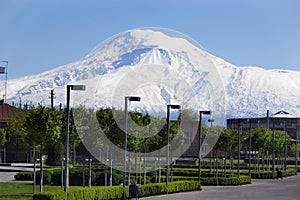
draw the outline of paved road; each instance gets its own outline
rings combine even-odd
[[[248,185],[240,186],[203,186],[203,191],[181,193],[165,195],[142,198],[144,200],[186,200],[184,199],[193,200],[255,200],[296,200],[300,199],[300,175],[286,178],[282,180],[252,180],[252,184]]]
[[[0,166],[0,182],[10,182],[15,181],[14,176],[17,172],[22,171],[33,171],[32,164],[23,164],[13,163],[7,166]],[[37,170],[39,170],[38,167]]]
[[[14,177],[14,175],[18,172],[0,172],[0,182],[11,182],[15,180]]]

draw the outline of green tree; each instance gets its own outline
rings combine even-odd
[[[295,143],[291,145],[291,149],[292,155],[296,157],[298,154],[299,156],[300,150],[300,143],[297,143],[297,147]],[[298,150],[298,152],[295,151]]]
[[[0,128],[0,163],[2,163],[2,156],[1,149],[4,144],[5,144],[6,140],[6,130],[4,128]]]
[[[6,130],[4,128],[0,128],[0,147],[1,147],[5,144],[6,140]]]
[[[58,139],[60,135],[61,123],[57,110],[50,108],[46,108],[39,104],[38,107],[30,110],[29,111],[25,121],[25,130],[27,134],[27,140],[32,142],[30,143],[35,144],[41,145],[40,146],[40,160],[41,172],[40,191],[44,190],[43,189],[43,163],[42,159],[43,155],[43,149],[44,145],[50,143],[54,142]]]
[[[34,107],[29,107],[26,105],[22,106],[20,103],[19,107],[14,108],[12,117],[9,118],[7,124],[8,122],[8,130],[10,134],[10,137],[13,142],[17,147],[18,149],[19,145],[21,145],[27,149],[30,149],[32,146],[28,144],[27,139],[27,133],[25,129],[26,118],[28,114],[28,110],[33,108]]]

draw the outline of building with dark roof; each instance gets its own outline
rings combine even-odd
[[[227,128],[232,129],[236,129],[240,128],[240,130],[245,131],[256,128],[268,128],[272,130],[274,129],[277,130],[286,130],[287,134],[292,138],[290,139],[299,139],[300,135],[300,117],[293,116],[293,115],[285,111],[280,111],[270,115],[268,111],[266,117],[260,117],[238,118],[233,118],[227,119]]]

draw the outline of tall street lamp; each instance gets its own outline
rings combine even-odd
[[[298,136],[296,139],[296,144],[295,142],[296,145],[295,150],[296,148],[295,152],[296,150],[295,157],[295,162],[296,174],[298,171],[298,158],[299,154],[298,149]]]
[[[0,67],[0,74],[5,74],[5,88],[4,101],[6,104],[7,94],[7,86],[8,72],[7,70],[8,66],[8,61],[2,61],[0,62],[6,63],[6,67],[4,68],[5,67]]]
[[[286,123],[284,120],[284,169],[286,172],[287,164],[287,134],[286,127]]]
[[[274,120],[272,120],[273,124],[272,137],[272,175],[274,178],[275,172],[275,127]]]
[[[199,149],[198,153],[199,151],[198,159],[199,157],[198,170],[198,180],[200,184],[201,181],[201,157],[202,151],[201,153],[202,133],[201,135],[202,127],[202,115],[211,115],[211,111],[199,111],[199,119],[198,132],[199,136],[198,141],[199,145]]]
[[[92,171],[91,169],[92,165],[91,167],[92,158],[89,158],[84,160],[87,161],[89,164],[89,168],[88,183],[88,187],[91,187],[92,181],[91,182],[92,177],[92,173],[91,175]]]
[[[252,144],[252,140],[251,136],[252,138],[251,133],[251,121],[252,120],[248,119],[247,120],[249,127],[249,131],[248,129],[249,133],[249,156],[248,154],[249,158],[249,168],[248,170],[250,178],[251,176],[251,161],[252,163],[251,158]]]
[[[210,152],[210,172],[212,172],[212,164],[213,150],[213,146]],[[213,125],[214,119],[208,119],[208,121],[210,124],[210,129]]]
[[[125,128],[124,145],[124,164],[123,181],[123,199],[126,199],[126,160],[127,146],[127,142],[128,126],[128,110],[127,112],[128,106],[128,101],[140,101],[141,99],[141,97],[131,96],[125,96]]]
[[[295,145],[296,143],[295,152],[296,150],[295,157],[295,164],[296,172],[298,172],[298,158],[299,154],[298,149],[298,143],[299,135],[298,130],[299,126],[297,123],[296,130],[296,140]]]
[[[238,120],[238,179],[240,179],[240,120]]]
[[[86,87],[84,86],[86,85],[67,85],[67,120],[66,133],[65,150],[65,174],[64,179],[65,184],[64,186],[64,190],[66,193],[66,200],[67,198],[67,192],[69,185],[69,168],[68,164],[69,160],[69,132],[70,110],[70,91],[73,90],[84,91]]]
[[[166,189],[168,195],[168,189],[169,173],[169,140],[170,124],[170,109],[180,109],[180,105],[167,105],[167,148],[166,165],[167,169],[166,170]]]

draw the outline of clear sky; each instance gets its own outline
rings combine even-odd
[[[196,41],[207,51],[233,64],[240,66],[248,65],[262,67],[266,69],[280,68],[300,71],[300,1],[296,0],[189,0],[153,0],[149,1],[135,0],[110,0],[104,1],[94,0],[0,0],[0,60],[9,60],[8,71],[9,78],[14,78],[34,74],[60,66],[77,60],[83,57],[101,42],[109,37],[126,30],[145,27],[161,27],[173,29],[187,35]]]

